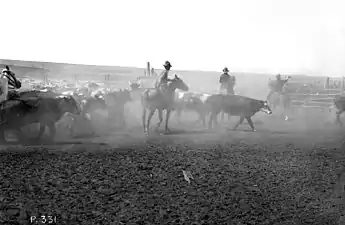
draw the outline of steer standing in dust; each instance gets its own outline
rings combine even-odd
[[[250,118],[258,112],[262,111],[270,115],[272,112],[268,105],[267,101],[263,101],[250,98],[242,96],[234,95],[225,95],[217,94],[209,97],[206,102],[210,106],[211,114],[209,120],[209,128],[212,128],[212,122],[217,123],[217,116],[222,110],[230,115],[240,116],[239,122],[234,126],[233,131],[246,119],[254,132],[255,130],[254,124]]]
[[[164,65],[165,70],[161,73],[155,85],[155,89],[148,90],[150,89],[145,90],[142,96],[141,100],[143,109],[142,120],[144,131],[148,135],[149,131],[150,122],[156,110],[158,110],[159,116],[159,121],[157,125],[157,129],[158,129],[163,120],[162,116],[162,112],[165,108],[166,112],[165,132],[169,132],[168,123],[169,118],[171,112],[174,107],[175,99],[175,92],[177,88],[183,91],[188,91],[188,87],[176,74],[173,80],[168,78],[168,73],[170,70],[171,66],[170,62],[166,61]],[[149,110],[149,114],[146,122],[146,110]]]

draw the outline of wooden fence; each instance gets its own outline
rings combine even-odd
[[[342,84],[337,88],[331,88],[325,89],[324,86],[320,87],[321,86],[311,88],[307,88],[307,90],[287,93],[289,95],[292,105],[292,107],[299,108],[310,108],[323,109],[328,108],[333,105],[333,101],[335,96],[342,94],[344,91],[345,77],[342,77],[340,83]]]

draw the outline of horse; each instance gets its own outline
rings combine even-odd
[[[157,124],[157,131],[160,126],[163,120],[162,113],[164,109],[166,110],[165,133],[169,132],[170,130],[168,126],[168,123],[171,111],[173,110],[175,101],[175,93],[176,89],[184,91],[188,91],[189,89],[187,85],[184,81],[175,74],[175,77],[164,86],[158,89],[148,89],[143,92],[141,98],[141,102],[143,110],[142,117],[142,122],[144,133],[149,134],[149,130],[150,122],[156,110],[158,110],[159,116],[159,121]],[[147,109],[149,112],[146,124],[146,115]]]
[[[291,79],[291,76],[289,76],[284,79],[278,80],[269,80],[268,84],[269,92],[266,99],[268,103],[269,106],[273,109],[279,106],[281,106],[284,112],[288,109],[291,109],[291,100],[286,90],[286,86],[289,79]],[[285,120],[288,120],[288,118],[285,114]]]
[[[13,130],[17,131],[19,135],[19,139],[23,139],[23,135],[20,128],[23,126],[36,123],[40,123],[40,129],[36,138],[36,140],[40,140],[45,130],[45,126],[48,126],[50,131],[50,140],[54,140],[56,134],[56,130],[55,126],[56,122],[60,120],[66,113],[76,114],[80,114],[80,108],[76,100],[71,96],[59,96],[55,98],[42,98],[34,97],[36,98],[18,99],[13,99],[5,101],[0,104],[0,115],[1,119],[0,132],[0,141],[5,142],[5,130]]]
[[[268,102],[268,100],[273,93],[276,92],[282,92],[285,85],[288,81],[290,78],[291,80],[291,76],[289,76],[284,79],[278,80],[271,80],[271,78],[268,82],[269,93],[268,94],[266,99]]]

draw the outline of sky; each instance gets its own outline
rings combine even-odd
[[[161,68],[165,60],[169,60],[175,70],[194,70],[221,71],[226,65],[231,71],[242,72],[297,73],[309,73],[326,76],[345,76],[345,14],[342,10],[345,6],[345,1],[341,0],[196,0],[96,0],[69,0],[10,0],[1,2],[2,33],[0,37],[0,58],[9,59],[103,65],[145,67],[148,60],[154,68]]]

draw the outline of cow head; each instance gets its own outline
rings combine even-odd
[[[81,113],[81,109],[79,104],[77,100],[72,96],[70,95],[66,95],[68,96],[60,95],[62,96],[58,96],[57,99],[59,102],[60,108],[63,113],[67,113],[65,112],[71,113],[77,115],[78,115]]]
[[[261,111],[267,114],[272,114],[272,111],[269,106],[267,101],[260,101],[260,111]]]

